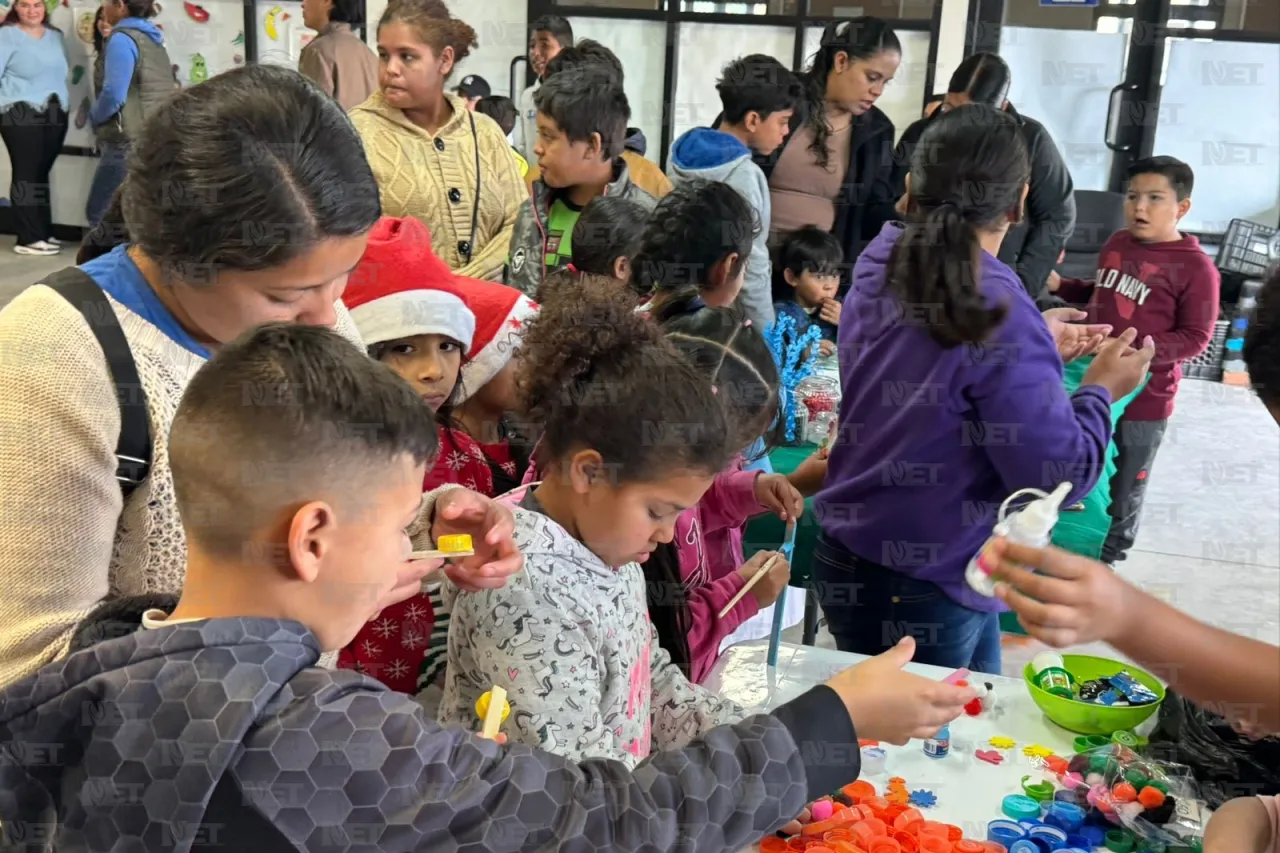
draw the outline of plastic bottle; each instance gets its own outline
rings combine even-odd
[[[950,735],[949,726],[944,725],[934,736],[925,740],[923,744],[923,750],[926,755],[932,758],[939,759],[944,757],[949,753],[950,745]]]
[[[1040,548],[1049,544],[1053,529],[1059,517],[1058,510],[1070,491],[1073,484],[1064,481],[1050,495],[1035,489],[1023,490],[1009,497],[1001,507],[1000,518],[991,536],[966,567],[965,578],[972,589],[991,598],[995,593],[995,585],[990,576],[996,565],[990,555],[990,545],[995,538],[1002,536],[1012,543]],[[1006,515],[1006,507],[1013,499],[1028,493],[1040,496],[1013,515]]]
[[[1074,698],[1071,689],[1071,677],[1065,667],[1064,659],[1060,654],[1050,651],[1045,651],[1036,655],[1032,662],[1032,668],[1035,673],[1034,682],[1043,690],[1054,695],[1070,699]]]

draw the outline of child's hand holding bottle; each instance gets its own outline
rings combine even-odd
[[[1098,641],[1110,641],[1132,620],[1126,614],[1131,608],[1132,587],[1102,563],[1050,547],[1039,549],[1014,544],[997,538],[990,547],[994,566],[992,577],[997,581],[996,594],[1010,606],[1031,636],[1055,648]]]
[[[771,557],[778,556],[767,574],[757,581],[750,591],[761,609],[774,603],[790,580],[790,565],[787,559],[778,552],[770,551],[761,551],[753,555],[739,570],[740,575],[749,582]]]
[[[913,659],[915,641],[908,636],[890,650],[839,673],[826,683],[843,699],[860,739],[877,740],[903,746],[909,739],[931,737],[943,726],[957,719],[963,712],[964,706],[977,697],[971,687],[959,687],[906,672],[902,668]]]
[[[784,521],[797,521],[804,513],[804,498],[784,475],[773,473],[756,476],[754,487],[755,497],[758,503],[776,514]]]

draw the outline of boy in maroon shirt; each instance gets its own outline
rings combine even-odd
[[[1165,155],[1138,160],[1129,169],[1125,207],[1127,227],[1111,236],[1100,252],[1096,280],[1063,279],[1051,272],[1047,288],[1072,304],[1086,303],[1090,323],[1111,324],[1116,335],[1133,326],[1141,339],[1151,335],[1157,347],[1147,386],[1128,406],[1115,432],[1117,471],[1110,483],[1112,524],[1101,557],[1108,565],[1124,559],[1136,536],[1142,500],[1151,467],[1173,409],[1183,361],[1199,355],[1208,347],[1219,312],[1220,274],[1195,237],[1179,233],[1178,222],[1190,211],[1194,173],[1186,163]]]

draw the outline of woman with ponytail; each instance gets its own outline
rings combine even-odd
[[[1029,293],[1043,309],[1061,305],[1062,301],[1047,291],[1047,278],[1056,265],[1075,224],[1076,214],[1073,182],[1068,167],[1043,124],[1018,113],[1008,99],[1012,71],[1003,59],[994,53],[974,53],[961,62],[950,79],[948,89],[937,110],[910,125],[903,133],[895,150],[893,183],[895,197],[902,197],[914,149],[929,126],[947,111],[966,104],[982,104],[1004,112],[1016,121],[1027,148],[1031,170],[1024,223],[1010,230],[1000,248],[999,259],[1015,269]]]
[[[802,77],[807,101],[793,113],[790,136],[773,155],[759,162],[769,180],[772,207],[771,244],[778,244],[782,235],[812,224],[838,237],[847,259],[855,259],[867,241],[877,233],[883,223],[896,218],[891,184],[894,123],[875,105],[903,61],[901,43],[888,23],[877,18],[863,17],[829,24],[823,32],[820,48]]]
[[[1021,217],[1031,168],[1019,125],[1009,114],[973,104],[939,115],[924,135],[907,179],[906,222],[886,224],[857,261],[837,340],[844,396],[824,487],[815,499],[822,530],[815,552],[814,571],[830,629],[840,649],[873,655],[893,645],[903,631],[916,633],[921,663],[1000,673],[999,599],[985,597],[965,584],[965,566],[991,534],[999,504],[1021,488],[1053,489],[1065,481],[1073,485],[1065,507],[1092,489],[1103,468],[1111,431],[1111,403],[1136,389],[1155,350],[1150,340],[1134,351],[1132,331],[1104,345],[1074,395],[1063,391],[1063,361],[1097,349],[1110,327],[1068,326],[1084,312],[1040,314],[1013,270],[995,258],[1003,238]]]

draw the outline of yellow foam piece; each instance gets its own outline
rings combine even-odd
[[[1055,754],[1053,750],[1037,744],[1030,744],[1022,750],[1025,756],[1039,758],[1046,758]]]
[[[453,553],[464,552],[473,550],[473,545],[472,536],[465,534],[458,534],[441,536],[437,542],[437,549],[444,553]]]
[[[477,716],[482,720],[486,718],[488,714],[492,691],[486,691],[477,701],[475,707]],[[509,716],[511,710],[509,701],[504,699],[500,721],[505,722]]]
[[[1011,749],[1016,746],[1016,742],[1012,739],[1000,736],[990,738],[989,745],[996,749]]]

